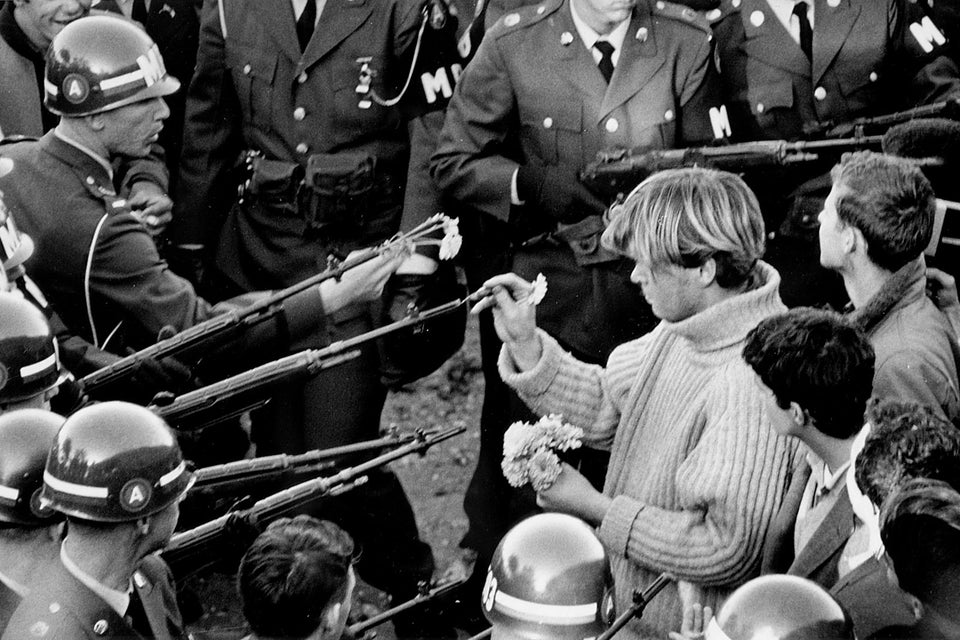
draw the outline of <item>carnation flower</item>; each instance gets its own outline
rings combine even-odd
[[[536,491],[547,490],[556,480],[563,469],[556,452],[580,447],[583,430],[564,422],[561,415],[552,414],[541,418],[536,423],[516,422],[511,425],[504,434],[504,456],[501,465],[505,477],[512,486],[520,487],[530,483]]]
[[[440,242],[439,257],[442,260],[446,260],[451,259],[457,255],[462,245],[463,239],[459,232],[458,223],[458,218],[446,218],[443,223],[444,236]]]
[[[550,488],[559,476],[562,470],[560,460],[555,453],[548,449],[540,449],[530,457],[527,467],[527,473],[530,483],[534,490],[539,492]]]
[[[541,302],[545,296],[547,291],[547,281],[545,277],[542,273],[538,273],[532,284],[531,290],[526,299],[527,305],[536,306]]]

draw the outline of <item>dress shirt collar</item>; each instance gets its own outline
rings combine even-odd
[[[778,20],[790,34],[794,41],[799,44],[800,40],[799,22],[793,15],[795,0],[766,0],[767,4]],[[804,0],[808,3],[807,17],[812,29],[815,27],[814,14],[814,0]]]
[[[612,62],[616,67],[626,34],[629,28],[630,17],[623,21],[606,36],[601,36],[584,21],[577,12],[572,0],[568,2],[575,27],[584,45],[594,58],[595,62],[599,62],[601,54],[593,45],[599,40],[605,40],[615,47],[612,56]]]
[[[61,544],[60,553],[61,561],[66,570],[85,586],[104,601],[121,616],[125,616],[130,603],[132,584],[127,591],[120,591],[112,589],[102,584],[85,572],[75,563],[68,556],[65,549],[65,544]]]

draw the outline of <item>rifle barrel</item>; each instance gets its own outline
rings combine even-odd
[[[451,580],[438,585],[426,593],[420,594],[413,598],[360,622],[354,624],[349,627],[349,631],[352,637],[358,637],[363,633],[388,621],[403,612],[435,599],[466,583],[466,577],[455,580]]]

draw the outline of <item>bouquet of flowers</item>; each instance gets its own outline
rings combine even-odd
[[[535,423],[515,422],[506,431],[504,437],[504,455],[501,465],[505,478],[513,487],[521,487],[528,483],[537,491],[546,490],[556,481],[562,471],[561,462],[557,453],[580,447],[583,430],[563,421],[562,415],[552,414],[541,418]]]

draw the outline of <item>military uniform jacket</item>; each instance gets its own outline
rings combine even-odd
[[[161,328],[168,325],[179,331],[250,300],[229,301],[214,307],[197,296],[191,284],[173,273],[159,256],[153,240],[142,224],[132,215],[124,199],[115,193],[106,169],[87,154],[59,138],[51,131],[38,141],[22,142],[3,146],[0,152],[14,161],[14,170],[0,179],[0,190],[20,229],[32,237],[37,247],[28,265],[31,274],[67,326],[101,349],[110,335],[119,332],[105,347],[114,352],[124,345],[139,348],[154,343]],[[324,315],[318,291],[314,288],[286,301],[284,332],[305,332]]]
[[[11,618],[2,636],[2,640],[21,640],[28,638],[47,640],[70,640],[112,638],[137,639],[145,637],[135,631],[129,622],[73,576],[59,561],[50,564],[36,580],[30,594],[25,597]],[[157,556],[147,556],[134,574],[133,583],[142,603],[152,632],[149,637],[159,640],[172,640],[189,638],[183,628],[169,569]]]
[[[21,601],[21,596],[0,580],[0,634],[2,634],[11,616]]]
[[[364,245],[393,234],[399,225],[408,156],[407,132],[397,110],[371,104],[366,110],[358,105],[364,96],[356,93],[363,64],[373,73],[370,86],[385,99],[397,95],[407,75],[398,60],[414,41],[420,24],[423,0],[327,0],[310,42],[303,53],[299,49],[291,0],[207,0],[203,9],[197,69],[189,91],[181,171],[173,233],[178,243],[214,241],[224,213],[236,199],[236,185],[229,173],[242,149],[256,150],[269,159],[306,165],[311,154],[364,153],[375,158],[379,193],[384,206],[373,237],[346,239]],[[318,245],[326,239],[304,237],[304,221],[293,206],[286,204],[261,211],[249,210],[235,219],[240,230],[221,241],[222,255],[237,254],[220,267],[243,286],[276,286],[297,281],[323,264],[327,254]]]
[[[741,140],[802,138],[805,124],[821,122],[843,123],[855,118],[885,114],[960,95],[960,86],[955,65],[945,56],[941,32],[932,22],[924,21],[920,7],[900,0],[815,0],[812,64],[764,0],[725,0],[712,14],[717,42],[717,56],[734,137]]]

